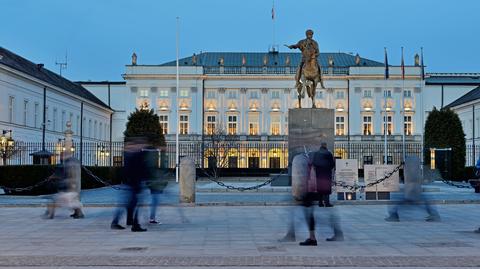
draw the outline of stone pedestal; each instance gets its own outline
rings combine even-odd
[[[193,159],[184,156],[181,160],[179,169],[180,171],[179,188],[180,186],[180,203],[195,203],[195,198],[196,170],[195,165]]]
[[[316,108],[303,108],[301,109],[289,109],[289,116],[288,121],[289,125],[288,129],[289,163],[289,167],[291,167],[292,161],[296,155],[305,153],[305,147],[308,152],[317,151],[320,147],[321,142],[326,142],[329,150],[333,153],[334,147],[334,109]]]

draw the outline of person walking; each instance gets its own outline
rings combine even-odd
[[[315,169],[314,177],[312,172],[308,175],[312,175],[308,181],[307,186],[307,192],[303,200],[304,210],[306,220],[309,230],[309,238],[302,242],[300,242],[300,245],[305,246],[317,246],[317,240],[315,234],[315,223],[314,210],[312,206],[314,201],[318,201],[322,204],[324,195],[331,194],[332,176],[335,165],[333,155],[327,148],[327,144],[323,141],[319,150],[313,154],[313,156],[309,157],[309,166],[314,166],[311,168]],[[330,212],[330,218],[329,216],[330,226],[333,228],[334,236],[330,238],[327,238],[327,241],[343,241],[344,237],[338,221],[338,216],[334,212]]]
[[[124,161],[124,173],[126,180],[126,184],[129,188],[127,194],[125,205],[127,213],[127,225],[132,225],[131,230],[133,232],[144,232],[148,230],[141,227],[138,220],[138,210],[137,206],[138,202],[138,197],[142,190],[142,179],[147,178],[145,159],[145,153],[141,150],[148,146],[146,138],[142,137],[128,137],[125,142]],[[124,212],[124,208],[117,208],[111,224],[111,229],[119,230],[126,229],[118,223]]]

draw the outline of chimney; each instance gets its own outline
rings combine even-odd
[[[44,67],[44,64],[40,63],[41,64],[37,64],[37,69],[40,70]]]

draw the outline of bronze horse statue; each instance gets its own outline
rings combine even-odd
[[[324,88],[321,71],[320,65],[318,63],[317,59],[314,54],[309,57],[304,62],[302,66],[300,81],[301,83],[297,87],[298,96],[299,108],[301,108],[301,99],[305,97],[305,90],[308,96],[312,101],[312,108],[316,108],[315,102],[316,86],[320,83],[321,88]]]

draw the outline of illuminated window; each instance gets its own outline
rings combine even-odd
[[[363,135],[372,135],[373,130],[372,121],[372,117],[370,116],[363,116]]]
[[[206,131],[208,135],[213,135],[215,133],[216,127],[216,117],[214,115],[211,115],[207,116],[207,129]]]
[[[392,135],[393,131],[393,127],[392,116],[387,116],[386,119],[387,123],[386,121],[387,127],[387,135]],[[385,134],[384,132],[385,122],[385,115],[384,118],[383,116],[384,120],[382,127],[383,129],[382,133]]]
[[[231,135],[236,135],[237,133],[237,116],[233,115],[229,115],[228,118],[228,134]]]
[[[277,115],[272,115],[271,118],[271,125],[270,130],[271,128],[271,135],[280,135],[280,127],[281,125],[280,120],[280,116],[279,114]]]
[[[345,117],[343,116],[338,116],[336,117],[335,128],[335,135],[339,136],[344,135],[345,135]]]
[[[258,115],[254,114],[252,114],[248,116],[249,124],[249,135],[258,135],[259,133],[259,119]]]
[[[189,125],[188,116],[189,115],[180,115],[180,133],[178,133],[184,135],[188,134]]]
[[[404,117],[404,129],[405,135],[412,135],[413,131],[413,127],[412,116],[408,115]]]
[[[159,120],[162,131],[162,135],[163,133],[164,135],[168,133],[168,115],[159,115]]]

